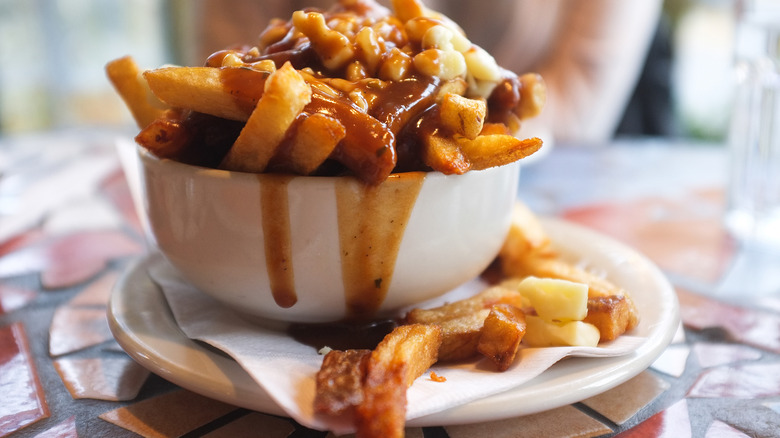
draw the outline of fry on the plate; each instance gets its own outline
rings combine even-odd
[[[522,297],[517,291],[497,286],[487,289],[473,296],[434,308],[428,309],[416,308],[411,310],[405,317],[405,323],[416,323],[433,324],[441,326],[442,342],[439,351],[439,361],[453,361],[467,359],[478,354],[477,348],[481,332],[485,319],[490,312],[490,308],[497,304],[509,304],[521,308],[525,302]]]
[[[283,67],[271,74],[265,82],[264,91],[255,108],[238,137],[220,165],[221,169],[260,173],[263,172],[284,138],[289,128],[311,99],[311,89],[300,74],[287,62]]]
[[[465,137],[458,137],[460,148],[463,154],[471,164],[471,170],[481,170],[511,163],[517,161],[534,153],[540,149],[542,145],[541,139],[535,137],[524,139],[519,139],[511,135],[505,134],[497,134],[493,135],[479,135],[475,139],[471,140]]]
[[[367,372],[364,384],[364,401],[357,406],[356,418],[357,436],[369,438],[379,437],[400,438],[404,436],[407,388],[432,365],[437,361],[437,355],[441,341],[441,329],[436,325],[413,324],[398,327],[388,334],[372,352],[367,367]]]
[[[487,105],[485,101],[480,99],[472,99],[456,94],[451,93],[444,95],[441,101],[440,113],[442,125],[457,134],[462,135],[471,140],[475,139],[479,135],[482,130],[487,112]]]
[[[407,313],[405,320],[408,323],[438,324],[458,317],[472,314],[480,310],[487,309],[496,304],[511,304],[523,308],[522,296],[516,291],[498,286],[491,287],[471,297],[450,303],[434,308],[428,309],[416,308]]]
[[[109,62],[106,66],[106,75],[130,111],[139,129],[147,126],[163,114],[167,107],[152,95],[146,82],[141,75],[140,69],[132,57],[126,56]]]
[[[480,353],[492,360],[500,372],[508,369],[514,361],[520,345],[526,331],[526,323],[524,311],[514,306],[506,304],[499,304],[491,307],[490,311],[484,322],[479,339],[477,349]]]
[[[438,353],[440,361],[456,361],[468,359],[478,354],[478,345],[484,322],[490,312],[490,309],[481,309],[474,312],[463,315],[437,323],[441,327],[442,335],[442,342]]]
[[[265,81],[270,76],[268,72],[236,67],[217,68],[205,67],[164,67],[158,69],[145,71],[143,75],[155,96],[172,107],[183,108],[223,118],[240,121],[246,121],[255,108],[264,91]]]
[[[286,152],[287,157],[286,164],[292,172],[302,175],[312,174],[332,153],[338,144],[347,135],[344,127],[338,120],[321,113],[313,113],[301,121],[291,138],[288,150]]]
[[[363,381],[366,373],[366,369],[371,350],[332,350],[325,355],[320,369],[315,378],[316,388],[314,407],[315,412],[333,415],[338,415],[353,411],[355,407],[363,401]]]
[[[527,208],[521,206],[515,210],[507,239],[499,254],[501,269],[506,276],[512,278],[524,278],[530,276],[559,279],[586,284],[588,288],[588,316],[583,320],[597,326],[603,340],[611,340],[636,327],[639,322],[638,312],[628,292],[620,288],[608,280],[562,258],[555,250],[539,222]]]
[[[627,295],[613,295],[609,296],[597,296],[588,299],[587,305],[588,309],[587,315],[583,321],[592,324],[598,328],[601,335],[601,340],[608,341],[614,340],[628,330],[636,326],[638,319],[636,312]]]

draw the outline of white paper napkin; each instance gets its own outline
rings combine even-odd
[[[221,350],[235,359],[290,417],[307,427],[342,434],[353,432],[352,427],[341,419],[326,418],[314,414],[313,407],[315,388],[314,377],[323,359],[314,348],[297,342],[285,333],[266,329],[243,319],[232,310],[223,306],[212,298],[200,292],[181,278],[174,268],[161,257],[150,269],[150,276],[162,289],[178,325],[189,338],[200,340]],[[435,413],[514,388],[534,378],[558,361],[567,356],[604,357],[628,354],[644,342],[646,338],[623,336],[614,341],[596,348],[581,347],[531,348],[522,349],[514,365],[506,372],[497,372],[487,359],[459,365],[436,365],[430,370],[446,378],[446,382],[434,382],[425,375],[417,379],[408,392],[407,420]]]

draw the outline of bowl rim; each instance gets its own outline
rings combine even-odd
[[[293,173],[275,173],[267,172],[257,173],[233,170],[228,170],[187,163],[171,158],[163,158],[158,156],[144,146],[136,143],[137,153],[145,167],[149,162],[157,166],[172,166],[179,169],[185,169],[195,175],[229,179],[240,178],[250,178],[254,179],[259,175],[290,177],[300,180],[309,181],[324,181],[350,180],[364,183],[357,176],[350,174],[345,175],[323,176],[302,175]],[[445,174],[439,171],[431,170],[425,170],[401,172],[393,172],[381,184],[400,178],[405,175],[420,173],[424,174],[426,179],[430,178],[443,179],[465,177],[474,172],[493,172],[519,166],[522,160],[503,165],[477,170],[470,170],[462,174]]]

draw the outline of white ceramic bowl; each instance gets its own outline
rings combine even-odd
[[[278,321],[311,323],[388,316],[401,309],[442,294],[479,275],[495,257],[506,235],[515,198],[519,168],[517,164],[452,176],[435,173],[394,174],[377,188],[367,188],[354,178],[259,175],[202,168],[156,157],[139,146],[146,218],[159,249],[191,284],[225,304],[251,316]]]

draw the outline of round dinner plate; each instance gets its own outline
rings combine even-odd
[[[606,358],[569,358],[554,365],[539,376],[516,388],[444,411],[408,421],[408,426],[431,426],[482,422],[530,414],[570,404],[601,393],[626,381],[643,371],[656,359],[671,341],[679,326],[679,308],[675,292],[660,270],[646,258],[632,249],[612,239],[580,226],[557,219],[544,219],[543,224],[558,250],[567,258],[584,262],[588,268],[604,274],[614,283],[630,292],[640,313],[640,323],[630,334],[647,338],[633,354]],[[232,359],[218,351],[188,338],[178,327],[162,292],[147,274],[148,258],[143,258],[131,266],[118,281],[111,296],[108,313],[109,325],[117,341],[127,353],[143,366],[164,378],[186,389],[234,405],[271,414],[286,415],[264,390]]]

